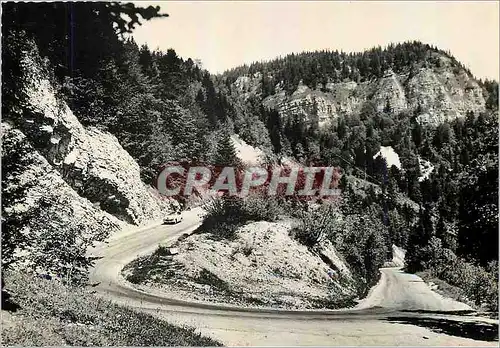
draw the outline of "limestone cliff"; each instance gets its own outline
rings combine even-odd
[[[64,181],[79,195],[98,205],[101,209],[128,223],[141,224],[154,219],[159,219],[170,206],[171,202],[162,200],[159,195],[141,181],[139,166],[135,161],[122,147],[112,134],[93,128],[84,128],[65,102],[59,101],[55,94],[55,90],[32,54],[26,54],[23,58],[21,64],[23,76],[25,102],[22,106],[23,115],[15,120],[15,126],[24,133],[34,147],[59,174]]]
[[[3,115],[2,132],[2,224],[12,234],[21,234],[20,241],[38,240],[23,251],[43,255],[43,243],[47,242],[47,238],[56,238],[59,243],[75,243],[84,249],[95,240],[102,240],[110,233],[127,224],[139,225],[160,219],[177,203],[162,199],[156,191],[141,181],[139,166],[135,161],[122,147],[113,135],[94,128],[85,128],[77,119],[67,104],[58,97],[48,73],[35,49],[30,52],[23,52],[20,67],[19,105],[7,115]],[[45,236],[46,231],[53,231],[53,235]],[[77,231],[76,235],[65,235]],[[33,259],[26,256],[25,261]]]
[[[35,254],[44,249],[43,244],[50,238],[59,239],[61,244],[74,241],[76,247],[85,248],[94,241],[103,240],[106,236],[119,228],[123,223],[113,216],[103,211],[97,206],[81,196],[65,181],[61,175],[48,161],[43,155],[34,148],[28,138],[18,129],[14,128],[11,124],[2,122],[2,222],[3,233],[20,234],[20,244],[27,243],[27,248],[18,248]],[[19,259],[22,265],[29,266],[34,259],[25,255]],[[71,230],[79,231],[78,236],[70,236],[66,234]],[[15,250],[15,259],[19,256]]]
[[[426,124],[435,125],[447,120],[463,117],[470,111],[475,112],[484,111],[486,102],[481,85],[462,68],[456,67],[450,58],[440,53],[433,53],[440,62],[438,66],[424,65],[417,68],[412,72],[410,68],[405,72],[396,73],[388,69],[381,78],[374,78],[364,82],[347,81],[334,83],[328,82],[324,84],[318,83],[315,90],[301,82],[293,93],[286,93],[282,87],[285,81],[277,81],[274,86],[274,94],[265,97],[262,102],[266,107],[278,110],[283,119],[297,115],[301,117],[307,122],[317,122],[320,127],[329,124],[339,116],[357,114],[367,102],[371,102],[377,110],[395,113],[406,111],[412,114],[416,111],[419,121]],[[257,72],[252,75],[239,76],[232,85],[232,90],[245,100],[252,96],[262,97],[262,72]]]

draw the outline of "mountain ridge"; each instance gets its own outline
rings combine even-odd
[[[373,102],[376,110],[380,112],[386,109],[391,113],[406,111],[410,113],[416,112],[419,121],[435,126],[444,121],[464,116],[470,111],[476,113],[484,111],[490,95],[483,82],[475,79],[469,70],[448,53],[431,46],[416,42],[390,45],[385,49],[373,48],[364,52],[347,54],[330,51],[318,51],[287,55],[283,58],[241,66],[227,71],[216,77],[221,81],[220,88],[245,100],[251,97],[260,100],[265,107],[277,110],[282,118],[303,115],[306,122],[317,122],[320,127],[330,122],[340,114],[345,115],[359,113],[366,102]]]

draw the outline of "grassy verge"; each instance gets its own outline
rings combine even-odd
[[[128,308],[114,304],[107,300],[94,296],[86,289],[69,287],[55,281],[50,281],[24,274],[14,273],[5,275],[6,287],[13,299],[20,307],[17,311],[10,313],[2,311],[2,345],[43,346],[68,345],[87,346],[216,346],[222,345],[214,340],[200,335],[191,328],[175,326],[149,315],[136,312]]]
[[[444,280],[438,278],[432,274],[432,271],[423,271],[415,273],[420,277],[427,283],[433,282],[437,287],[434,291],[444,296],[467,304],[484,315],[489,316],[493,318],[498,318],[498,311],[493,310],[484,305],[482,306],[471,300],[467,295],[467,291],[460,287],[450,284]]]
[[[474,308],[474,303],[467,299],[462,289],[456,286],[451,285],[447,283],[447,282],[432,275],[431,271],[422,271],[415,274],[420,277],[427,283],[431,282],[437,286],[435,291],[440,294],[446,297],[453,299],[457,301],[466,303]]]

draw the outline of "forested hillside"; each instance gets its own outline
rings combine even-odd
[[[120,3],[11,3],[2,4],[2,344],[43,345],[219,345],[216,341],[202,337],[192,329],[184,329],[96,297],[87,290],[89,271],[96,259],[87,253],[91,247],[121,229],[156,222],[178,206],[177,202],[162,198],[149,183],[157,164],[172,157],[189,158],[193,148],[208,153],[195,125],[198,106],[191,114],[181,97],[196,75],[201,81],[205,73],[189,67],[172,52],[154,54],[145,49],[158,63],[157,80],[150,79],[140,63],[141,51],[132,41],[124,38],[139,22],[161,16],[157,7],[142,8]],[[158,88],[161,74],[170,85]],[[200,120],[209,118],[201,113]],[[178,86],[180,91],[173,91],[173,86]]]
[[[463,289],[467,297],[480,305],[495,306],[498,245],[498,82],[478,80],[449,53],[420,42],[401,43],[357,53],[324,51],[293,54],[275,60],[238,67],[214,77],[190,59],[179,58],[174,49],[163,52],[136,44],[129,34],[141,17],[146,20],[162,16],[156,8],[139,9],[132,5],[109,3],[42,3],[35,5],[21,3],[3,7],[2,46],[2,115],[10,130],[2,156],[2,170],[12,179],[26,168],[14,150],[23,137],[18,130],[28,133],[29,144],[25,146],[46,172],[53,173],[49,164],[59,171],[61,186],[88,200],[82,203],[88,211],[101,210],[114,217],[104,216],[115,228],[118,221],[137,224],[159,215],[163,205],[149,195],[136,193],[150,189],[162,164],[178,160],[220,162],[221,154],[234,153],[228,136],[233,132],[266,154],[266,161],[278,163],[291,158],[300,163],[340,167],[343,171],[341,212],[342,220],[321,219],[304,204],[285,202],[229,203],[228,212],[241,214],[229,223],[239,224],[255,218],[270,219],[286,211],[303,222],[294,235],[312,249],[318,236],[326,233],[363,283],[362,293],[378,280],[378,269],[390,256],[392,243],[407,248],[407,266],[410,271],[430,270],[433,274]],[[38,123],[42,118],[26,90],[26,85],[46,80],[54,91],[57,101],[71,111],[63,116],[52,110],[62,125],[72,121],[73,130],[57,129],[59,140],[44,133],[51,125]],[[97,159],[83,163],[90,175],[77,174],[57,165],[69,155],[66,141],[79,144],[87,159],[93,153]],[[391,147],[399,157],[401,167],[389,166],[383,157],[376,155],[382,147]],[[2,209],[26,197],[25,192],[3,191]],[[18,229],[2,237],[2,243],[15,247],[22,236]],[[40,128],[31,134],[31,117]],[[97,150],[112,147],[121,155]],[[31,76],[27,71],[39,71],[45,76]],[[141,175],[131,175],[132,180],[121,172],[136,172]],[[27,62],[27,52],[38,58]],[[31,70],[25,67],[32,64],[43,68]],[[99,171],[103,167],[114,169],[112,173]],[[64,163],[74,168],[75,161]],[[114,157],[120,164],[113,168]],[[41,231],[44,226],[32,225]]]
[[[268,62],[257,63],[232,69],[217,77],[219,88],[257,115],[267,128],[274,153],[278,156],[293,156],[298,162],[340,166],[345,174],[341,183],[343,191],[343,212],[348,216],[366,215],[381,222],[389,237],[386,243],[394,243],[408,249],[407,266],[412,272],[427,270],[457,286],[467,288],[467,296],[480,304],[486,301],[495,308],[496,296],[487,301],[487,292],[495,294],[498,250],[498,82],[478,80],[449,53],[419,42],[409,42],[352,54],[325,51],[294,54]],[[382,156],[375,156],[383,146],[392,148],[399,157],[401,167],[388,165]],[[242,129],[242,137],[252,144],[252,138]],[[360,184],[365,180],[375,185]],[[352,180],[354,176],[363,180]]]
[[[5,74],[4,81],[8,87],[16,84],[17,57],[14,49],[25,38],[33,39],[40,51],[41,56],[49,60],[53,70],[53,79],[58,88],[59,95],[69,106],[84,126],[95,126],[116,135],[122,146],[140,163],[144,182],[151,183],[160,165],[171,160],[186,159],[207,160],[211,158],[217,129],[227,122],[228,115],[234,112],[224,96],[216,91],[209,73],[199,68],[191,59],[182,60],[172,48],[166,52],[153,51],[145,46],[140,47],[127,35],[129,24],[119,22],[118,35],[103,13],[114,13],[114,5],[73,3],[68,5],[40,4],[36,7],[29,4],[4,8],[4,42],[11,45],[4,59]],[[72,15],[71,35],[62,29],[70,11]],[[154,10],[148,9],[140,13],[146,20],[159,15]],[[134,12],[132,7],[124,7],[123,13]],[[10,100],[10,106],[17,100]]]

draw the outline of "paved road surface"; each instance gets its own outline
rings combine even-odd
[[[103,296],[178,324],[185,324],[196,327],[201,333],[212,336],[227,345],[418,345],[493,345],[498,346],[498,342],[472,340],[485,338],[456,333],[478,326],[478,322],[488,322],[485,318],[438,313],[439,312],[471,310],[467,305],[445,298],[434,292],[417,276],[404,273],[398,268],[383,268],[380,281],[356,308],[345,310],[315,310],[297,311],[268,309],[240,308],[233,306],[183,301],[166,298],[162,294],[137,290],[120,276],[120,271],[126,264],[139,256],[151,253],[160,244],[172,242],[181,235],[198,227],[200,223],[199,209],[184,213],[184,221],[176,225],[164,226],[158,224],[143,228],[119,232],[111,237],[108,243],[103,243],[90,251],[92,255],[101,256],[91,274],[91,281],[99,284],[95,289]],[[491,330],[491,319],[490,326],[481,326]]]

